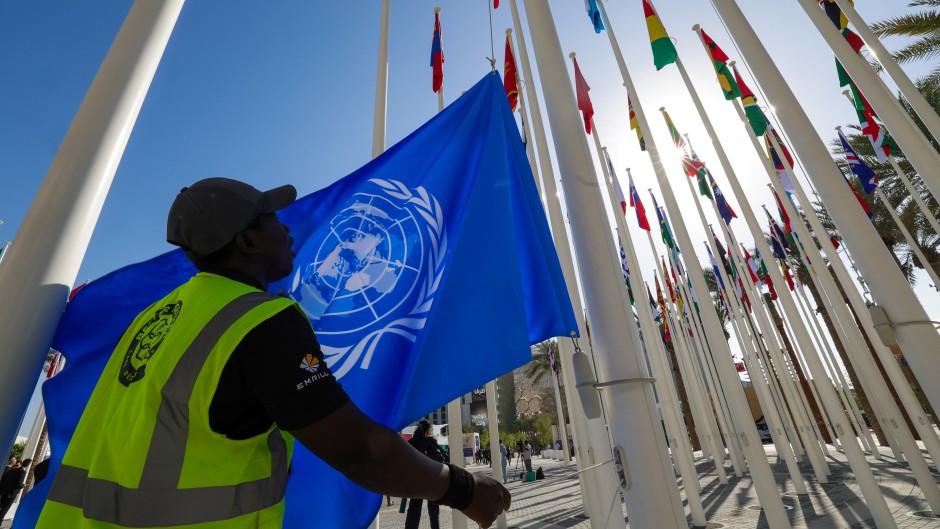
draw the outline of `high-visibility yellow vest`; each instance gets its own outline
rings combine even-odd
[[[209,408],[225,364],[245,335],[259,324],[283,310],[300,310],[294,302],[214,274],[200,273],[140,314],[122,337],[109,360],[80,419],[39,519],[38,527],[47,529],[194,527],[201,529],[281,528],[293,438],[274,427],[262,434],[245,440],[230,440],[209,427]]]

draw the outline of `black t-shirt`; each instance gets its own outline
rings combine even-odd
[[[233,352],[223,370],[209,410],[209,420],[211,429],[232,439],[245,439],[262,434],[276,423],[281,430],[290,431],[310,425],[332,413],[349,401],[348,396],[323,361],[323,356],[315,335],[306,317],[297,309],[289,307],[260,324],[247,334]],[[252,280],[229,272],[212,271],[217,274],[257,287]]]

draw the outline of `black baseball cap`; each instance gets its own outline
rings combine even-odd
[[[187,249],[198,257],[204,257],[222,248],[233,240],[238,233],[244,230],[260,215],[277,211],[293,203],[297,194],[293,185],[285,185],[263,192],[246,183],[232,179],[216,177],[204,179],[180,190],[169,211],[167,223],[167,242]]]

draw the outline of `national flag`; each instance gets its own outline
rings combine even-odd
[[[788,214],[781,201],[781,199],[775,190],[771,188],[771,191],[774,196],[782,222],[787,233],[793,233],[793,229],[790,218]]]
[[[865,97],[858,90],[853,81],[846,75],[839,64],[840,81],[849,85],[852,93],[862,133],[867,137],[872,145],[879,162],[886,163],[888,158],[897,147],[893,139],[878,121],[877,116]]]
[[[737,217],[736,213],[731,207],[729,203],[712,177],[709,172],[708,176],[714,195],[715,204],[724,222],[729,225],[732,219]]]
[[[499,5],[499,0],[494,0],[494,9],[498,9]]]
[[[775,256],[780,259],[785,259],[787,255],[785,250],[778,238],[773,228],[772,223],[770,226],[770,232],[771,248]]]
[[[603,22],[596,0],[585,0],[585,8],[594,28],[595,32],[599,34],[605,28]]]
[[[661,231],[662,240],[671,250],[675,251],[676,247],[663,212],[656,202],[655,196],[651,193],[654,203],[654,208],[656,211]]]
[[[839,7],[834,0],[819,0],[820,6],[826,14],[828,18],[832,21],[836,28],[842,31],[848,26],[848,19]],[[854,0],[848,0],[850,4],[854,5]]]
[[[588,93],[590,88],[583,76],[578,65],[576,58],[572,57],[575,72],[577,101],[578,109],[582,112],[586,133],[591,135],[592,127],[592,119],[594,112],[590,97]]]
[[[791,275],[788,267],[786,261],[782,259],[778,261],[781,267],[782,272],[787,284],[790,291],[794,291],[795,287],[793,279]]]
[[[725,100],[732,100],[742,96],[742,92],[734,76],[727,65],[729,58],[713,40],[701,29],[701,34],[711,59],[721,88],[724,94]]]
[[[758,249],[755,248],[756,259],[759,264],[758,275],[760,278],[768,288],[772,300],[777,300],[777,294],[765,263]]]
[[[618,179],[613,165],[610,158],[608,151],[604,149],[604,156],[610,172],[615,193],[624,215],[626,214],[627,202]]]
[[[768,121],[766,116],[757,104],[757,100],[753,93],[745,83],[734,65],[731,66],[734,73],[736,81],[741,91],[741,100],[745,114],[754,133],[758,137],[762,136],[765,132],[768,125]]]
[[[643,8],[650,39],[653,54],[654,62],[657,71],[670,64],[675,63],[678,57],[677,51],[671,39],[668,35],[661,21],[649,0],[642,0]]]
[[[830,233],[829,237],[834,249],[838,250],[840,246],[839,238],[835,235]]]
[[[628,171],[629,184],[630,200],[629,205],[635,209],[639,226],[646,231],[651,231],[651,227],[646,216],[645,209],[632,179],[632,175]]]
[[[783,154],[790,168],[794,168],[794,161],[792,156],[775,130],[772,126],[768,126],[768,130],[765,134],[765,140],[768,151],[768,156],[774,167],[784,189],[788,193],[796,193],[796,189],[786,165],[781,160],[777,153],[778,148]],[[776,141],[776,145],[771,138],[771,134]]]
[[[507,34],[504,57],[504,71],[503,80],[504,86],[511,110],[515,111],[517,106],[519,93],[517,79],[517,70],[512,49],[509,35]]]
[[[294,272],[270,286],[270,292],[286,291],[310,317],[329,366],[362,412],[396,432],[414,420],[531,360],[529,345],[578,330],[531,171],[498,76],[486,75],[480,82],[408,137],[360,169],[279,212],[279,219],[290,227],[296,253]],[[34,527],[79,419],[118,339],[139,313],[193,276],[197,272],[182,250],[177,249],[147,261],[122,268],[86,285],[66,307],[51,345],[66,357],[69,367],[42,385],[52,449],[51,474],[28,494],[17,510],[17,527]],[[359,487],[299,445],[293,452],[291,480],[287,486],[284,527],[364,528],[374,520],[383,498]],[[335,258],[343,270],[359,272],[351,275],[322,276],[316,263]],[[355,244],[364,236],[375,240],[373,245]],[[316,506],[311,509],[311,491],[316,491]],[[357,246],[346,258],[341,249]],[[499,258],[477,260],[481,254]]]
[[[696,172],[698,187],[701,196],[705,196],[711,200],[715,200],[707,180],[707,179],[711,177],[710,173],[705,166],[700,160],[689,142],[692,166],[696,168]]]
[[[736,372],[741,373],[745,373],[747,372],[745,364],[742,362],[735,362],[735,364]]]
[[[687,144],[675,126],[667,112],[663,109],[662,113],[667,125],[667,128],[672,138],[677,149],[679,149],[684,173],[690,177],[698,175],[698,169],[693,162],[692,158],[689,153]]]
[[[443,71],[444,55],[442,44],[442,34],[439,13],[435,11],[435,19],[430,62],[432,69],[432,84],[433,92],[437,93],[442,87],[444,75]]]
[[[642,132],[639,126],[638,121],[634,109],[632,102],[628,94],[628,103],[629,115],[630,129],[635,130],[638,138],[639,144],[641,151],[646,151],[645,139],[643,137]]]
[[[722,278],[716,261],[713,255],[709,246],[705,243],[706,250],[708,254],[712,269],[721,291],[725,290],[725,286]]]
[[[855,196],[860,206],[867,215],[870,220],[874,214],[866,202],[847,178],[843,172],[842,175],[847,185]],[[840,167],[840,172],[842,172],[841,169]]]
[[[651,307],[651,311],[655,320],[660,323],[662,319],[662,314],[657,303],[656,302],[654,297],[650,291],[649,285],[645,284],[647,291],[648,299]]]
[[[656,287],[657,301],[660,307],[661,312],[665,317],[666,311],[666,303],[664,297],[659,280],[659,275],[654,276]]]
[[[869,167],[856,153],[840,130],[838,133],[842,146],[846,160],[852,172],[859,180],[863,187],[865,193],[870,195],[878,186],[878,180],[874,170]]]
[[[693,287],[692,286],[690,278],[686,275],[687,290],[693,302],[693,305],[696,311],[696,314],[700,314],[699,304],[698,303],[697,296]]]
[[[625,253],[623,245],[618,242],[620,249],[620,254],[622,271],[630,300],[632,306],[635,304],[634,297],[630,280],[630,270]]]
[[[781,257],[784,257],[792,251],[788,240],[784,232],[779,225],[765,208],[765,213],[767,216],[771,230],[771,234],[782,246],[786,253],[782,253]]]
[[[759,271],[759,267],[755,259],[749,253],[745,247],[741,245],[742,251],[743,249],[743,254],[751,279],[755,285],[760,286],[762,283],[758,273]]]
[[[667,232],[671,240],[676,241],[672,235],[673,231],[667,214],[665,208],[658,208],[661,210]],[[678,255],[680,252],[677,242],[676,244],[675,242],[671,248],[671,256],[674,260],[678,261]]]
[[[668,271],[670,270],[666,265],[664,258],[661,255],[661,263],[663,270],[663,278],[666,284],[669,294],[671,301],[676,302],[676,293],[670,280]]]

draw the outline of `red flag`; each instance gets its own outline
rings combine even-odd
[[[736,362],[735,365],[736,371],[739,373],[745,373],[746,371],[746,367],[744,363],[742,362]]]
[[[670,296],[671,302],[676,302],[676,296],[675,292],[673,288],[672,282],[670,282],[669,273],[667,272],[668,268],[667,268],[663,257],[661,255],[661,264],[662,262],[664,280],[666,283]]]
[[[781,260],[780,262],[783,274],[788,286],[790,291],[794,291],[795,286],[791,275],[788,267],[785,262]]]
[[[430,63],[432,67],[432,87],[435,94],[442,88],[444,74],[443,71],[444,56],[442,46],[442,35],[439,16],[439,13],[435,12],[435,20]]]
[[[777,203],[781,218],[783,221],[786,232],[790,233],[794,232],[793,231],[791,223],[789,216],[784,208],[780,198],[775,190],[771,190],[774,196]]]
[[[577,104],[579,109],[583,115],[585,126],[585,130],[587,134],[591,134],[592,129],[591,125],[594,112],[592,104],[588,93],[590,89],[583,76],[577,63],[576,58],[572,57],[574,65],[576,81]]]
[[[499,6],[499,0],[494,0],[494,9],[497,9]]]
[[[512,112],[516,110],[518,98],[517,70],[511,47],[510,37],[507,34],[504,59],[504,86]]]

